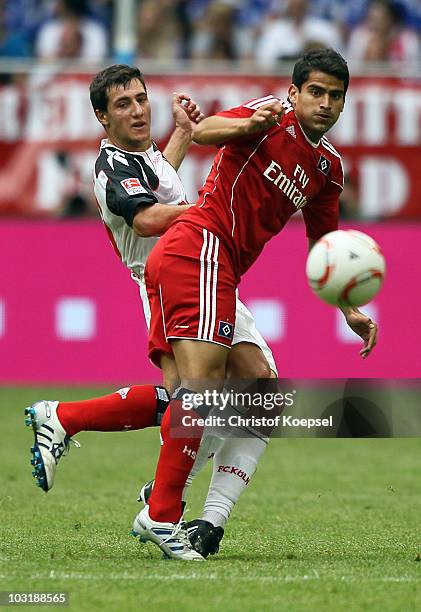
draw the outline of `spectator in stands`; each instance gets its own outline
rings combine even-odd
[[[356,62],[376,61],[391,62],[415,62],[419,57],[419,41],[416,31],[403,25],[403,16],[402,7],[390,0],[371,0],[365,20],[351,32],[346,55],[348,60]]]
[[[346,0],[343,2],[340,0],[314,0],[314,3],[320,7],[324,7],[323,10],[327,13],[337,16],[346,24],[348,28],[354,28],[362,22],[365,18],[370,4],[370,0]],[[418,0],[394,0],[395,7],[400,10],[401,16],[405,25],[416,30],[421,30],[421,2]]]
[[[64,150],[58,150],[56,153],[56,159],[59,167],[62,173],[63,181],[63,190],[60,196],[61,200],[55,211],[57,217],[63,219],[68,219],[86,217],[97,217],[98,210],[92,188],[91,176],[87,181],[87,177],[82,174],[80,169],[76,163],[72,154]]]
[[[111,31],[112,27],[115,6],[114,0],[90,0],[89,3],[90,12],[91,16],[95,18],[105,25],[108,30]]]
[[[27,58],[31,55],[29,42],[21,32],[10,32],[5,27],[0,13],[0,58]]]
[[[309,0],[288,0],[286,9],[276,16],[270,15],[264,22],[256,47],[256,59],[261,66],[267,68],[274,68],[279,60],[294,60],[307,50],[316,47],[332,47],[338,50],[342,49],[342,40],[340,31],[336,24],[324,19],[312,16],[310,12],[310,5]]]
[[[193,32],[193,26],[189,10],[191,4],[190,0],[176,0],[174,8],[175,12],[178,30],[179,46],[178,55],[180,59],[189,59],[191,56],[191,47]]]
[[[189,22],[192,41],[188,48],[192,52],[182,57],[188,57],[220,59],[250,59],[254,57],[255,42],[260,31],[260,26],[273,4],[274,0],[179,0],[178,5],[184,7],[182,12],[184,23]]]
[[[33,54],[33,45],[36,31],[40,23],[48,14],[47,0],[0,0],[2,28],[3,30],[3,41],[7,41],[2,54],[5,57],[31,57]]]
[[[274,0],[242,0],[237,3],[236,18],[236,44],[238,52],[241,58],[246,59],[253,59],[257,40],[260,34],[262,22],[263,24],[266,17],[270,12],[274,4]]]
[[[23,59],[31,57],[32,53],[29,33],[22,23],[18,24],[17,27],[11,27],[10,22],[10,15],[6,0],[0,0],[0,59],[15,59],[19,58]],[[18,84],[25,81],[25,77],[20,73],[0,72],[0,86],[9,85],[13,83]]]
[[[105,28],[101,23],[90,16],[87,0],[57,0],[55,4],[55,12],[54,17],[48,20],[40,27],[35,44],[35,50],[37,57],[43,60],[54,60],[66,57],[77,58],[89,61],[97,61],[103,59],[107,54],[108,47],[107,32]]]
[[[201,19],[196,24],[196,31],[193,39],[192,48],[192,56],[194,59],[229,60],[236,60],[238,57],[238,51],[236,43],[236,34],[235,21],[236,15],[234,2],[217,0],[219,1],[209,3],[206,8]]]
[[[142,0],[139,5],[138,14],[138,54],[141,59],[147,58],[154,59],[176,59],[180,56],[179,41],[179,33],[176,15],[176,7],[171,0]]]

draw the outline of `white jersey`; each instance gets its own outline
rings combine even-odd
[[[143,281],[144,270],[147,257],[159,238],[156,237],[139,237],[132,228],[134,216],[143,208],[158,203],[176,205],[187,203],[185,191],[177,172],[165,158],[154,143],[144,152],[128,152],[118,148],[105,139],[101,141],[100,152],[95,164],[94,183],[94,190],[102,218],[114,247],[124,263],[129,269],[134,277]]]
[[[132,273],[132,277],[139,285],[146,321],[149,329],[150,311],[144,280],[144,270],[147,257],[159,238],[155,237],[139,237],[132,228],[134,217],[138,211],[157,202],[170,205],[187,204],[185,192],[178,174],[154,144],[145,152],[134,153],[125,151],[114,146],[105,138],[101,143],[100,152],[95,164],[94,189],[101,215],[111,241],[119,256]],[[254,320],[251,314],[237,297],[236,322],[233,344],[248,342],[255,344],[261,348],[272,370],[277,371],[271,350],[256,328]]]

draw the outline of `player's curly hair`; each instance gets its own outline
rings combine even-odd
[[[138,68],[120,64],[116,64],[106,68],[96,75],[90,85],[90,98],[93,109],[105,112],[107,110],[108,98],[108,93],[111,88],[115,86],[121,86],[126,87],[132,80],[136,79],[141,82],[146,92],[146,87],[143,75]]]
[[[344,93],[346,93],[349,83],[349,72],[347,64],[344,58],[337,52],[333,49],[327,48],[325,49],[313,49],[307,52],[298,60],[294,66],[292,77],[292,82],[300,91],[302,85],[308,80],[309,76],[312,71],[319,71],[333,76],[344,83]]]

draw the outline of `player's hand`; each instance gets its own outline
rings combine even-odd
[[[360,311],[356,308],[352,308],[348,309],[343,309],[343,310],[347,323],[352,330],[364,340],[364,347],[359,351],[363,359],[367,358],[376,345],[377,341],[378,326],[372,319]]]
[[[198,104],[185,93],[173,92],[172,109],[173,117],[177,127],[182,129],[187,133],[191,135],[196,124],[203,120],[204,116]]]
[[[279,124],[284,112],[282,104],[276,100],[266,105],[262,106],[258,109],[255,112],[248,120],[247,132],[249,134],[266,130],[277,124]]]

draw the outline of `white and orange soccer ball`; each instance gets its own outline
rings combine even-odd
[[[367,234],[354,230],[339,230],[328,233],[324,236],[314,245],[307,258],[306,271],[308,282],[314,293],[327,303],[336,306],[360,306],[369,302],[378,292],[382,285],[385,273],[385,259],[377,243]]]

